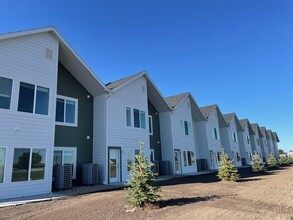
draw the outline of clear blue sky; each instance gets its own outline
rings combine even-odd
[[[142,71],[146,70],[165,96],[173,95],[190,90],[200,106],[218,103],[223,113],[236,112],[240,118],[248,118],[252,122],[256,122],[278,132],[281,142],[278,146],[286,150],[293,149],[293,10],[293,0],[186,0],[182,1],[162,0],[122,0],[111,1],[41,0],[24,1],[20,0],[2,0],[0,10],[0,33],[49,26],[55,26],[61,34],[101,79],[105,83]]]

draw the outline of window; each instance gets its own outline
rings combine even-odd
[[[195,161],[194,152],[192,151],[187,151],[187,158],[188,166],[194,166],[195,165]]]
[[[132,165],[133,161],[133,157],[132,150],[128,150],[127,153],[127,172],[130,172],[131,170]]]
[[[137,109],[134,109],[134,127],[139,128],[147,129],[146,128],[146,116],[145,111],[141,111]]]
[[[12,80],[7,78],[1,77],[0,78],[0,108],[5,109],[10,109],[11,98],[12,86]]]
[[[78,100],[76,99],[71,98],[67,97],[59,96],[58,97],[56,101],[56,117],[55,119],[57,123],[55,124],[59,125],[76,126],[77,126],[77,124]]]
[[[0,183],[3,183],[4,179],[4,175],[5,163],[6,149],[4,148],[0,148]]]
[[[221,158],[221,152],[217,152],[217,161],[220,162]]]
[[[13,165],[12,178],[12,182],[26,181],[31,180],[41,180],[45,178],[45,173],[46,153],[46,149],[28,148],[15,148],[14,151]]]
[[[235,158],[237,161],[238,162],[240,162],[241,158],[240,159],[240,154],[237,152],[236,151]]]
[[[20,82],[19,96],[18,103],[18,111],[23,112],[40,114],[44,115],[48,115],[49,105],[49,89],[44,87],[38,86],[37,85],[36,94],[35,93],[35,85],[30,84],[22,82]]]
[[[234,142],[238,142],[236,133],[234,132],[232,132],[232,138]]]
[[[150,160],[153,164],[155,161],[155,154],[154,149],[151,149],[150,152]]]
[[[191,123],[187,121],[181,120],[180,121],[180,129],[182,133],[188,136],[192,135],[191,134]]]
[[[249,153],[250,162],[251,160],[252,162],[253,157],[252,153]]]
[[[73,169],[72,170],[72,178],[75,179],[76,179],[76,153],[77,151],[75,147],[55,147],[54,150],[54,155],[53,164],[54,166],[58,164],[58,165],[71,164]]]
[[[126,107],[126,125],[130,127],[131,125],[131,108],[130,107]]]
[[[257,144],[260,145],[260,141],[258,137],[257,140]]]
[[[218,138],[217,128],[212,128],[212,135],[214,140],[217,140]]]
[[[149,134],[152,135],[153,135],[153,125],[152,116],[150,115],[148,116],[149,126]]]
[[[251,137],[247,136],[247,143],[250,144],[250,138]]]
[[[184,165],[185,166],[187,166],[187,152],[185,151],[183,151]]]

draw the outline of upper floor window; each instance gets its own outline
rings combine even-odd
[[[76,99],[62,96],[58,96],[56,103],[56,124],[61,125],[73,126],[77,126],[78,100]]]
[[[7,78],[1,77],[0,78],[0,108],[6,109],[10,109],[11,98],[12,86],[12,80]]]
[[[232,138],[234,142],[238,142],[236,133],[234,132],[232,132]]]
[[[258,137],[257,140],[257,144],[260,145],[260,141]]]
[[[153,135],[153,125],[152,116],[150,115],[148,116],[149,126],[149,134],[152,135]]]
[[[251,137],[247,136],[247,143],[250,144],[250,138]]]
[[[35,86],[35,85],[22,82],[20,82],[19,96],[18,103],[18,111],[23,112],[40,114],[44,115],[48,115],[49,103],[49,89],[44,87],[39,86]]]
[[[191,122],[186,121],[182,120],[180,122],[180,128],[182,133],[188,136],[190,136],[192,133]]]
[[[212,136],[214,140],[217,140],[218,138],[218,133],[217,128],[212,128]]]
[[[130,107],[126,107],[126,125],[130,127],[131,125],[131,108]]]
[[[137,110],[139,109],[135,109],[133,110],[134,112],[133,111],[134,119],[134,127],[139,128],[147,129],[146,128],[146,116],[145,111]]]

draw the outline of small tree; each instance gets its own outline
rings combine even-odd
[[[139,154],[135,156],[135,163],[132,163],[131,167],[130,178],[127,182],[128,190],[127,200],[130,205],[136,207],[143,207],[147,205],[152,204],[160,200],[161,197],[159,193],[161,191],[159,187],[154,186],[154,182],[156,174],[151,169],[154,164],[148,162],[148,158],[144,156],[143,151],[143,143],[140,142],[140,149]]]
[[[268,158],[268,167],[271,168],[278,168],[279,166],[277,159],[275,158],[273,154],[270,154]]]
[[[279,162],[280,166],[285,166],[289,164],[289,158],[286,157],[286,156],[282,156],[279,158]]]
[[[262,163],[262,161],[259,155],[255,154],[254,156],[253,154],[252,161],[252,170],[255,172],[263,172],[264,170],[264,163]]]
[[[220,179],[224,181],[236,181],[239,179],[240,175],[238,174],[238,170],[233,164],[231,160],[229,159],[227,154],[222,150],[220,157],[220,167],[217,175],[219,178]]]

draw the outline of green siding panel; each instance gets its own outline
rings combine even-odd
[[[152,104],[151,102],[148,102],[148,114],[152,116],[153,124],[153,135],[150,135],[150,148],[153,149],[154,149],[155,156],[155,160],[162,161],[161,148],[160,128],[159,115],[159,113],[158,112]]]
[[[55,146],[66,147],[77,147],[77,182],[80,183],[81,179],[81,175],[82,164],[87,163],[92,163],[93,141],[93,98],[90,94],[71,74],[63,65],[59,63],[58,73],[58,77],[57,94],[78,99],[78,127],[72,127],[56,125],[55,134]],[[87,136],[91,136],[88,141]],[[90,98],[87,96],[90,95]]]

